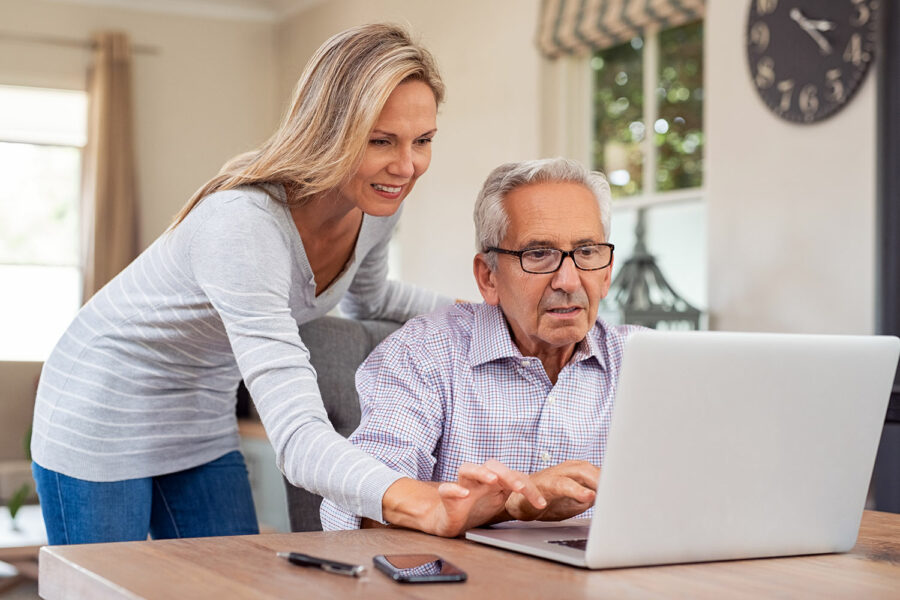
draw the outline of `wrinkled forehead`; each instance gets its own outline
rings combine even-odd
[[[569,182],[553,182],[530,184],[513,190],[504,197],[504,205],[510,222],[503,242],[515,248],[546,246],[568,249],[581,245],[606,241],[602,225],[599,206],[591,191],[583,185]]]

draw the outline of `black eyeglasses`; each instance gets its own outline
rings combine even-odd
[[[490,246],[486,251],[506,254],[518,257],[523,271],[535,274],[544,274],[556,272],[561,266],[564,259],[568,256],[572,257],[574,264],[578,269],[587,271],[598,270],[608,267],[612,261],[614,245],[609,242],[582,246],[569,251],[552,248],[536,248],[519,251],[509,250]]]

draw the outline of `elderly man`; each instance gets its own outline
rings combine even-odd
[[[599,301],[609,292],[614,246],[607,242],[610,228],[610,189],[604,177],[570,160],[558,158],[505,164],[491,172],[477,200],[474,214],[479,251],[474,260],[474,274],[485,303],[462,303],[410,321],[381,344],[361,366],[356,378],[363,418],[351,441],[389,466],[423,481],[452,481],[461,465],[495,459],[514,469],[528,473],[549,504],[542,511],[529,505],[520,494],[512,493],[493,519],[563,519],[590,508],[603,459],[625,339],[636,328],[611,326],[597,319]],[[359,528],[360,519],[326,500],[321,509],[324,529]]]

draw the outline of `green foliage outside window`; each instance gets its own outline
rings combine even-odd
[[[591,66],[594,72],[594,166],[610,177],[613,196],[627,196],[642,192],[642,178],[643,158],[641,146],[645,133],[643,121],[643,40],[636,38],[632,42],[598,52],[592,57]],[[622,178],[627,173],[627,182]]]
[[[655,144],[659,152],[657,162],[657,190],[663,191],[698,187],[702,186],[702,167],[704,138],[702,126],[703,94],[703,75],[702,62],[703,30],[702,21],[692,24],[663,31],[659,35],[660,58],[658,79],[659,83],[659,118],[666,121],[669,130],[664,134],[655,133]]]
[[[644,100],[643,77],[645,44],[643,38],[634,38],[630,42],[595,53],[591,61],[594,77],[594,165],[609,176],[614,197],[637,195],[647,191],[643,179],[643,161],[642,144],[646,135],[652,135],[657,161],[655,190],[666,191],[702,186],[704,138],[702,128],[703,84],[702,52],[703,44],[703,21],[661,31],[658,36],[659,53],[656,92],[659,112],[648,124],[643,121]]]

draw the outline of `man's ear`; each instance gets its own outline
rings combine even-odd
[[[611,276],[613,268],[614,260],[614,256],[606,269],[604,269],[602,287],[602,291],[600,297],[601,299],[605,298],[608,294],[611,283]]]
[[[473,263],[473,273],[480,292],[485,302],[490,305],[499,305],[499,297],[496,289],[495,280],[495,275],[487,263],[485,254],[480,253],[475,256]]]

